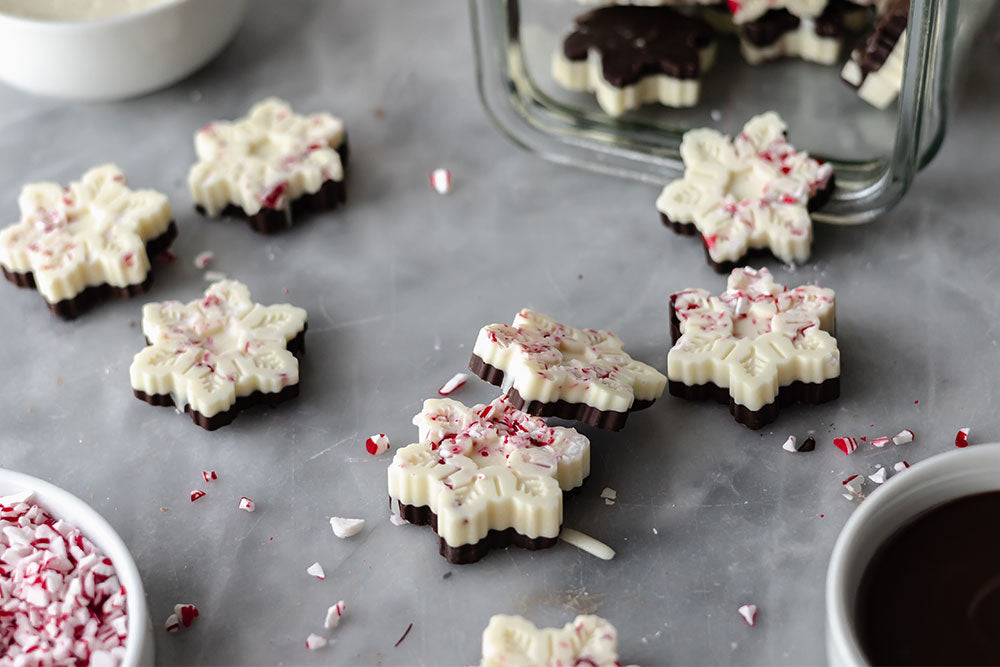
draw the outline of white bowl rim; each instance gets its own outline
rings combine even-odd
[[[95,19],[75,20],[53,20],[25,17],[0,11],[0,21],[31,28],[37,30],[45,30],[56,32],[104,27],[140,20],[159,13],[164,12],[171,8],[192,2],[194,0],[161,0],[163,1],[140,10]]]
[[[912,465],[905,474],[894,476],[876,489],[851,515],[838,536],[829,561],[826,580],[827,649],[830,653],[829,642],[837,642],[839,651],[853,663],[863,665],[870,664],[862,651],[851,621],[853,610],[847,608],[846,581],[846,567],[850,549],[857,535],[871,519],[876,514],[898,494],[896,490],[920,485],[935,475],[940,468],[946,467],[955,459],[964,459],[962,467],[975,468],[978,461],[989,460],[995,466],[1000,460],[1000,443],[985,443],[938,454]],[[996,486],[1000,490],[1000,478]]]
[[[109,545],[124,556],[124,562],[119,558],[113,558],[113,564],[120,580],[126,587],[127,597],[128,630],[125,655],[120,664],[125,667],[141,664],[144,648],[143,644],[148,641],[147,633],[148,619],[145,593],[138,568],[125,543],[103,516],[77,496],[51,483],[27,474],[0,467],[0,479],[45,495],[58,496],[77,506],[72,517],[64,516],[46,506],[43,498],[39,503],[42,509],[53,513],[54,518],[65,520],[81,530],[87,538],[93,540],[86,526],[98,526],[105,534],[100,547],[109,558]],[[130,581],[126,584],[124,574]]]

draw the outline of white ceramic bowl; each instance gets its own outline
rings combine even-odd
[[[122,667],[136,667],[154,664],[154,638],[144,590],[138,570],[123,541],[105,519],[83,501],[64,490],[49,483],[31,476],[0,468],[0,497],[25,491],[33,492],[33,501],[55,517],[63,519],[81,530],[83,534],[111,559],[119,580],[127,590],[127,614],[128,618],[126,652]]]
[[[865,569],[878,547],[894,532],[921,512],[956,498],[982,492],[1000,490],[1000,444],[977,445],[934,456],[891,478],[871,494],[850,517],[836,543],[831,558],[826,579],[827,656],[832,667],[850,667],[869,664],[863,654],[855,631],[854,614],[858,587]]]
[[[0,80],[32,93],[69,99],[92,100],[122,99],[153,91],[180,80],[213,58],[234,36],[246,12],[246,0],[169,0],[142,11],[103,19],[84,21],[48,21],[23,18],[0,13]]]

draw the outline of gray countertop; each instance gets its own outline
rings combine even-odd
[[[973,443],[1000,439],[994,384],[1000,374],[996,253],[1000,245],[1000,75],[997,44],[982,38],[974,49],[970,88],[957,104],[945,147],[899,206],[873,224],[855,227],[818,226],[813,262],[792,272],[768,261],[780,282],[822,284],[838,290],[838,336],[843,358],[842,398],[820,407],[788,407],[774,424],[757,433],[735,423],[723,406],[664,398],[617,434],[583,428],[593,443],[592,474],[581,492],[566,499],[564,524],[585,531],[618,550],[608,563],[563,543],[548,551],[501,550],[470,566],[451,566],[440,557],[430,528],[390,525],[384,481],[390,456],[370,457],[362,447],[369,433],[388,432],[395,448],[416,439],[410,420],[426,397],[466,364],[478,329],[530,305],[569,324],[614,330],[634,356],[663,369],[668,345],[667,296],[682,287],[723,288],[724,279],[710,270],[697,243],[665,231],[652,207],[656,189],[547,163],[510,145],[490,124],[477,101],[465,5],[457,2],[260,2],[230,48],[209,67],[171,90],[118,104],[67,104],[0,89],[0,204],[11,222],[21,184],[41,180],[70,181],[95,164],[115,160],[134,184],[168,193],[180,228],[174,265],[158,265],[150,300],[194,299],[206,285],[191,259],[202,250],[215,251],[212,268],[246,282],[262,304],[288,300],[310,312],[300,398],[277,409],[248,411],[228,427],[209,434],[168,408],[154,408],[131,397],[127,367],[143,341],[137,326],[144,298],[109,303],[70,323],[52,317],[36,293],[0,284],[1,465],[50,480],[89,501],[121,533],[141,569],[156,630],[157,660],[165,664],[467,664],[478,660],[480,635],[492,613],[517,613],[543,625],[562,625],[579,612],[596,612],[617,624],[623,660],[644,664],[796,664],[824,662],[824,575],[831,546],[854,506],[841,497],[841,479],[904,459],[913,462],[951,448],[957,428],[970,425]],[[346,118],[352,146],[347,207],[270,238],[256,235],[239,221],[207,221],[192,211],[184,177],[193,159],[192,132],[210,119],[235,117],[269,93],[286,98],[300,111],[330,110]],[[905,427],[917,432],[914,444],[844,455],[832,446],[833,435],[892,435]],[[176,602],[195,602],[202,613],[190,630],[167,636],[161,625]],[[332,514],[367,519],[361,535],[339,541],[326,522]],[[780,448],[787,435],[812,431],[820,441],[816,453],[791,455]],[[428,188],[428,172],[440,165],[452,169],[455,189],[444,198]],[[493,399],[496,388],[474,379],[453,396],[469,404]],[[325,609],[342,598],[349,608],[339,629],[322,631]],[[312,654],[303,647],[309,632],[328,634],[336,643]],[[746,601],[761,607],[757,628],[748,627],[735,610]],[[618,503],[607,507],[599,496],[605,486],[618,490]],[[257,502],[254,515],[236,511],[243,494]],[[304,572],[316,560],[328,576],[319,582]],[[201,470],[217,470],[220,481],[205,486]],[[196,487],[209,494],[193,505],[187,495]],[[397,649],[392,646],[411,622],[413,630]]]

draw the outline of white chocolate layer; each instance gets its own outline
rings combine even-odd
[[[573,429],[547,426],[543,419],[528,415],[509,404],[504,396],[487,405],[479,405],[469,408],[452,399],[428,399],[413,421],[419,427],[419,442],[398,450],[388,470],[388,489],[391,500],[418,507],[428,507],[437,517],[437,534],[452,546],[475,544],[493,530],[501,531],[510,528],[530,538],[558,536],[562,520],[562,491],[580,486],[590,471],[590,441]]]
[[[865,76],[857,62],[852,59],[846,62],[841,72],[841,77],[857,89],[859,97],[876,107],[882,109],[887,108],[897,97],[902,86],[906,47],[906,30],[900,36],[882,67],[869,73]]]
[[[832,168],[795,149],[785,138],[786,125],[777,113],[771,111],[752,118],[734,140],[709,127],[685,132],[681,146],[681,155],[685,165],[684,177],[667,185],[657,200],[657,208],[673,222],[694,225],[705,241],[711,259],[718,263],[740,260],[750,249],[767,248],[778,258],[789,263],[806,261],[811,253],[812,222],[808,212],[809,199],[826,186],[832,174]]]
[[[547,316],[525,308],[517,314],[512,325],[494,324],[481,329],[472,352],[487,363],[504,372],[504,388],[514,388],[525,401],[582,403],[602,411],[628,412],[635,400],[651,401],[661,396],[667,379],[649,365],[634,360],[624,351],[622,341],[611,332],[589,329],[578,329],[564,325]]]
[[[673,295],[674,309],[679,320],[681,335],[668,354],[668,378],[689,386],[711,383],[727,389],[736,403],[754,412],[775,401],[780,388],[797,381],[816,384],[840,376],[840,353],[833,334],[835,325],[835,295],[832,290],[810,285],[789,289],[776,283],[767,269],[740,268],[733,271],[729,277],[726,291],[716,298],[703,289],[689,289]]]
[[[184,304],[176,301],[146,304],[143,308],[142,330],[150,344],[136,354],[130,367],[131,387],[147,394],[171,395],[179,410],[188,405],[206,418],[232,408],[238,398],[257,392],[276,393],[299,382],[298,360],[286,348],[286,344],[305,329],[306,310],[286,304],[264,306],[253,302],[247,287],[239,282],[227,280],[215,283],[206,290],[204,298]]]
[[[496,615],[491,618],[482,638],[482,658],[481,667],[569,667],[575,665],[587,665],[593,667],[611,667],[620,666],[617,650],[617,632],[614,626],[604,619],[596,616],[580,616],[562,628],[539,628],[521,616]]]
[[[141,284],[146,280],[151,267],[144,244],[166,232],[172,219],[171,209],[166,195],[150,190],[131,191],[120,168],[110,164],[91,169],[78,181],[65,188],[55,183],[26,184],[18,200],[22,219],[0,231],[0,264],[10,272],[33,275],[37,289],[50,304],[75,297],[89,287],[107,284],[118,287]]]
[[[192,197],[210,216],[218,216],[230,204],[240,207],[249,215],[257,214],[263,207],[287,210],[292,201],[306,194],[316,193],[327,180],[343,181],[344,171],[338,151],[344,140],[344,126],[340,119],[326,113],[303,116],[295,114],[287,103],[274,97],[253,105],[247,116],[234,121],[219,121],[208,124],[195,134],[195,145],[198,161],[189,171],[188,182]]]
[[[802,19],[798,27],[781,35],[774,43],[761,47],[756,46],[743,37],[740,38],[741,52],[748,63],[754,65],[784,57],[796,57],[811,62],[828,65],[834,64],[839,58],[842,42],[839,37],[825,37],[816,34],[813,20]]]
[[[595,93],[598,104],[610,116],[616,117],[647,103],[656,102],[669,107],[690,107],[697,104],[700,92],[700,78],[681,79],[661,74],[642,77],[636,83],[623,87],[615,87],[604,78],[601,53],[595,49],[589,50],[587,59],[577,61],[568,59],[560,47],[554,53],[552,61],[552,76],[559,85],[568,90]],[[707,72],[713,64],[715,55],[715,44],[700,51],[700,74]]]

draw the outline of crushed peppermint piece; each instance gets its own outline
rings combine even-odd
[[[213,470],[214,471],[203,471],[202,475],[206,483],[209,483],[218,479],[217,473]]]
[[[879,437],[871,439],[870,444],[875,447],[880,448],[885,446],[889,443],[890,439],[887,437]]]
[[[342,600],[329,607],[327,611],[324,624],[327,629],[335,628],[338,626],[346,608],[346,603]]]
[[[915,435],[913,431],[909,429],[904,429],[899,433],[891,438],[894,445],[898,445],[907,444],[913,442]]]
[[[214,253],[211,251],[203,251],[196,256],[193,261],[195,267],[199,269],[205,269],[214,257]]]
[[[811,452],[815,450],[816,444],[815,436],[809,435],[803,442],[799,447],[797,451],[802,452]]]
[[[404,525],[410,523],[401,516],[395,513],[390,513],[390,521],[393,525],[398,526]]]
[[[856,474],[849,477],[842,482],[842,484],[847,491],[854,496],[858,496],[862,495],[864,483],[864,478],[857,474]]]
[[[737,609],[739,613],[750,627],[754,627],[756,624],[756,618],[758,611],[758,606],[751,604],[744,604]]]
[[[165,624],[165,628],[166,632],[170,633],[174,633],[179,631],[180,627],[180,622],[176,614],[171,613],[167,618]]]
[[[858,441],[852,437],[838,437],[833,440],[835,446],[842,451],[845,455],[849,455],[858,449]]]
[[[328,645],[328,639],[314,633],[310,633],[305,642],[306,648],[310,650],[317,650]]]
[[[320,580],[325,580],[325,574],[324,570],[321,565],[317,562],[308,567],[306,571],[310,575],[315,577]]]
[[[901,472],[910,467],[910,465],[907,461],[903,460],[894,464],[894,469],[897,473]]]
[[[443,195],[449,193],[451,189],[451,173],[449,170],[442,168],[437,168],[430,175],[430,183],[434,190]]]
[[[255,504],[253,500],[246,497],[241,497],[238,504],[238,509],[253,513],[255,510]]]
[[[199,490],[192,490],[190,493],[190,499],[192,503],[207,495],[205,491]]]
[[[887,478],[887,472],[885,468],[880,466],[876,469],[874,473],[868,476],[870,480],[877,484],[881,484],[885,482]]]
[[[367,452],[372,455],[379,455],[390,449],[390,442],[385,433],[380,433],[371,436],[367,439],[365,444]]]
[[[335,535],[339,538],[343,539],[351,537],[357,534],[363,529],[365,521],[362,519],[357,519],[338,517],[331,517],[330,522],[331,527]]]
[[[955,440],[955,446],[959,448],[963,448],[967,447],[969,443],[968,438],[970,430],[969,427],[965,427],[958,430]]]
[[[181,625],[185,628],[190,627],[194,619],[200,615],[196,605],[189,603],[179,603],[174,606],[174,614],[180,621]]]
[[[782,446],[785,451],[794,452],[798,451],[796,447],[797,441],[796,437],[790,434]]]
[[[617,496],[616,490],[609,487],[605,487],[602,491],[600,497],[606,499],[614,501]]]
[[[438,395],[447,396],[465,384],[469,376],[467,373],[460,372],[455,374],[452,378],[439,388]]]

